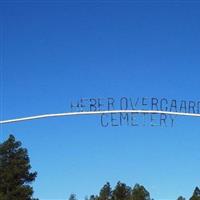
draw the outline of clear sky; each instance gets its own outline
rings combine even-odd
[[[49,113],[70,111],[70,102],[82,98],[99,97],[103,98],[110,97],[119,98],[123,96],[132,97],[152,97],[174,99],[199,100],[200,78],[200,3],[196,1],[96,1],[42,1],[38,3],[0,0],[1,46],[1,119],[7,119]],[[190,197],[195,186],[199,185],[200,151],[200,118],[183,117],[177,118],[175,127],[134,127],[126,126],[102,128],[99,122],[99,116],[80,116],[38,120],[5,125],[1,125],[0,140],[4,141],[11,133],[28,149],[32,168],[38,172],[38,176],[33,186],[35,191],[34,196],[43,199],[66,199],[72,193],[76,193],[78,198],[82,199],[87,195],[96,194],[104,183],[109,181],[113,187],[119,180],[132,186],[136,183],[144,184],[154,199],[175,199],[180,195]]]

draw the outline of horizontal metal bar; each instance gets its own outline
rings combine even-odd
[[[155,114],[165,114],[170,115],[185,116],[196,117],[200,117],[200,113],[197,114],[193,113],[192,113],[172,112],[168,111],[148,110],[110,110],[106,111],[94,111],[76,112],[69,112],[50,114],[45,114],[33,116],[20,118],[4,120],[0,121],[0,124],[5,124],[19,122],[23,121],[34,120],[43,118],[58,117],[68,116],[85,115],[92,115],[101,114],[118,113],[138,113]]]

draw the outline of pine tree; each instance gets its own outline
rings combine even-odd
[[[197,187],[196,187],[193,193],[193,196],[189,199],[192,200],[200,200],[200,189]]]
[[[35,172],[31,173],[30,170],[31,169],[30,162],[27,151],[26,149],[21,147],[21,142],[15,140],[15,137],[11,134],[8,139],[4,142],[0,144],[0,199],[3,200],[33,200],[32,196],[33,194],[33,188],[29,185],[35,180],[37,173]]]
[[[150,193],[144,188],[145,187],[138,184],[136,184],[133,189],[132,192],[132,200],[148,200],[152,199],[150,197]]]
[[[186,200],[184,197],[180,196],[176,199],[179,200]]]
[[[98,200],[98,196],[95,195],[91,195],[89,199],[90,200]]]
[[[76,195],[75,194],[71,194],[69,198],[69,200],[77,200],[76,197]]]
[[[112,189],[109,182],[107,182],[102,188],[100,191],[99,198],[99,200],[111,200],[112,196]]]
[[[127,187],[126,184],[119,182],[118,182],[113,192],[113,200],[130,200],[131,198],[131,189],[128,185]]]

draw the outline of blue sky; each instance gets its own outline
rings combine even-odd
[[[196,1],[122,1],[43,1],[39,3],[16,1],[0,1],[1,41],[1,90],[1,119],[7,119],[47,113],[53,113],[70,111],[70,102],[81,98],[100,97],[104,98],[109,97],[119,98],[123,96],[132,97],[165,97],[171,99],[199,100],[200,48],[200,3]],[[200,184],[198,175],[200,164],[200,131],[198,118],[183,117],[176,119],[176,124],[173,128],[157,127],[114,127],[102,128],[99,124],[99,116],[82,116],[76,117],[46,119],[5,125],[1,125],[1,141],[5,140],[9,134],[14,134],[23,144],[28,149],[31,160],[32,168],[38,172],[38,176],[34,184],[35,196],[41,199],[65,199],[72,193],[76,193],[78,198],[82,199],[87,195],[98,193],[101,186],[108,180],[113,187],[119,180],[130,185],[137,183],[143,184],[150,192],[153,199],[175,199],[180,195],[187,197],[191,196],[194,187]]]

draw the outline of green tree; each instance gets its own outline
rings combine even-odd
[[[35,172],[31,173],[30,170],[31,169],[30,162],[27,151],[26,149],[21,147],[21,142],[15,140],[15,137],[11,134],[8,139],[4,142],[0,144],[0,199],[3,200],[33,200],[32,196],[33,194],[33,188],[29,185],[35,180],[37,173]]]
[[[144,188],[145,187],[138,184],[136,184],[133,189],[132,192],[132,200],[148,200],[152,199],[150,197],[150,193]]]
[[[69,200],[77,200],[76,197],[76,195],[75,194],[71,194],[69,198]]]
[[[99,198],[97,199],[102,200],[111,200],[112,196],[112,190],[109,182],[107,182],[102,188],[100,191],[99,196]]]
[[[98,196],[95,195],[91,195],[89,199],[90,200],[98,200]]]
[[[126,185],[126,184],[119,182],[118,182],[114,190],[113,189],[113,193],[112,197],[113,195],[113,200],[130,200],[131,198],[131,188],[127,186]]]
[[[189,199],[192,200],[200,200],[200,189],[197,187],[196,187],[191,198]]]
[[[186,200],[184,197],[180,196],[176,199],[179,200]]]

